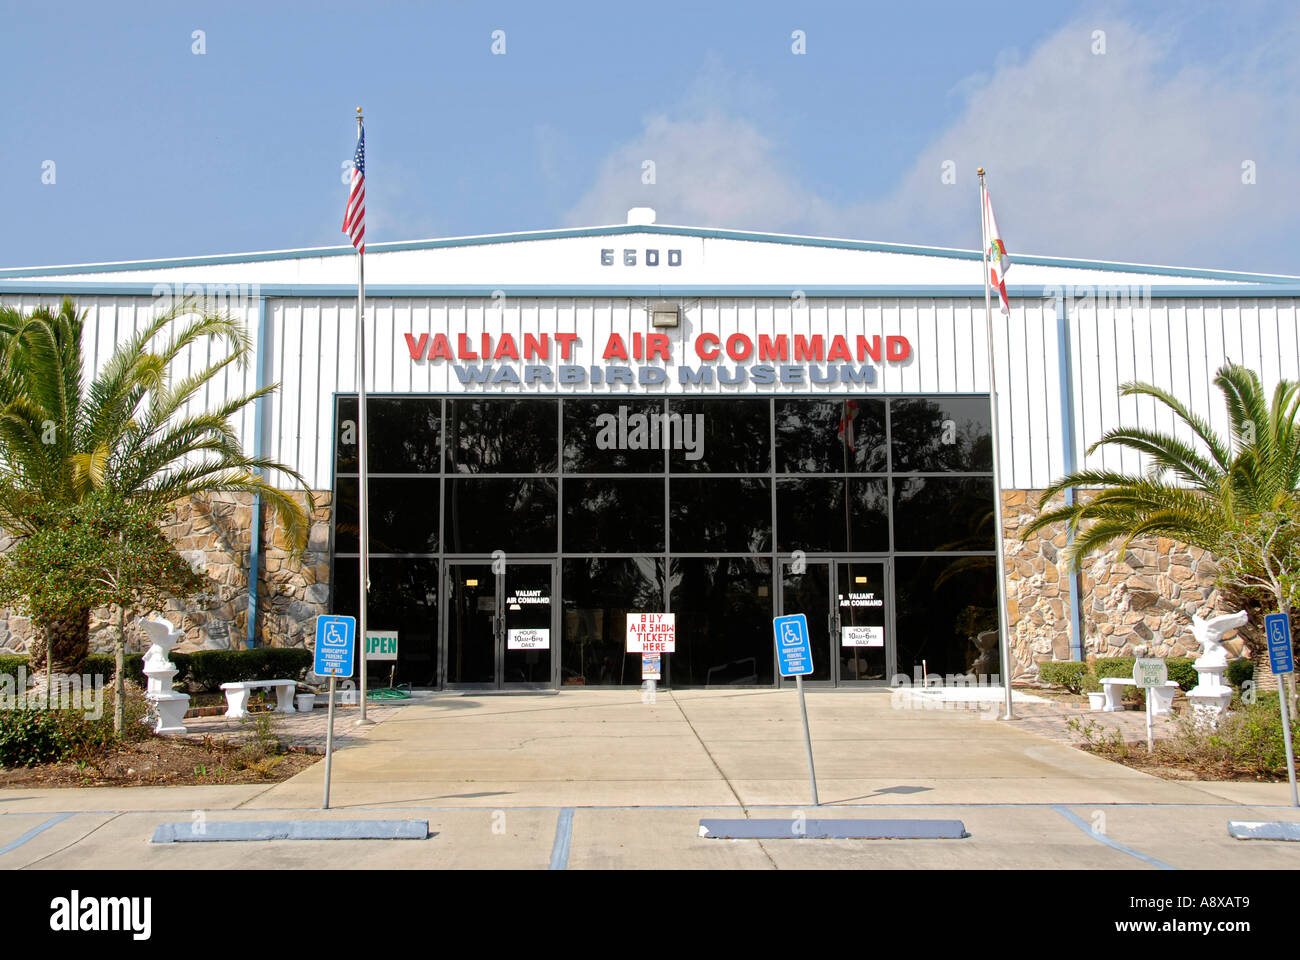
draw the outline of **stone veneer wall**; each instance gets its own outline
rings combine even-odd
[[[195,568],[209,578],[210,589],[184,603],[171,600],[161,614],[185,631],[185,641],[176,648],[182,652],[203,648],[243,648],[246,644],[248,608],[248,574],[252,505],[252,494],[226,493],[194,498],[174,504],[174,516],[163,529]],[[314,638],[314,618],[328,612],[330,491],[314,491],[315,506],[306,554],[295,559],[288,547],[283,527],[274,513],[262,505],[257,645],[304,646]],[[31,620],[0,610],[0,653],[25,653],[32,631]],[[110,652],[117,615],[116,609],[100,608],[91,613],[91,646],[93,652]],[[144,636],[137,630],[128,630],[128,648],[137,653],[144,649]],[[0,539],[0,551],[9,544]]]
[[[1113,550],[1089,560],[1080,577],[1084,657],[1128,656],[1141,644],[1155,657],[1193,656],[1198,652],[1188,627],[1193,612],[1207,617],[1220,612],[1213,560],[1198,549],[1184,550],[1164,539],[1135,541],[1121,563]],[[206,646],[240,648],[245,645],[248,599],[248,559],[251,495],[219,494],[178,504],[167,532],[185,556],[213,581],[208,595],[181,605],[173,601],[163,613],[187,633],[181,652]],[[1016,678],[1032,679],[1040,661],[1070,659],[1069,569],[1063,555],[1067,541],[1063,524],[1022,542],[1017,534],[1036,514],[1039,491],[1003,491],[1005,549],[1008,575],[1008,600]],[[328,611],[330,491],[317,491],[308,552],[295,560],[285,545],[283,529],[270,511],[264,508],[259,594],[258,644],[303,647],[313,638],[314,617]],[[0,610],[0,652],[24,653],[31,634],[31,621]],[[110,651],[115,612],[101,608],[92,616],[92,649]],[[134,631],[132,649],[143,649],[142,637]],[[1241,645],[1229,642],[1235,655]]]
[[[1136,647],[1145,646],[1148,655],[1162,657],[1195,657],[1200,650],[1190,631],[1192,614],[1208,617],[1232,611],[1220,607],[1215,580],[1218,570],[1212,558],[1199,548],[1184,548],[1165,538],[1141,538],[1131,544],[1121,562],[1116,549],[1089,557],[1079,575],[1083,658],[1134,655]],[[1003,491],[1004,538],[1008,585],[1008,606],[1017,679],[1036,676],[1039,661],[1071,659],[1069,576],[1074,575],[1064,557],[1067,536],[1064,523],[1051,526],[1025,542],[1018,535],[1036,516],[1041,491]],[[1226,645],[1234,656],[1242,653],[1240,641],[1229,640]]]

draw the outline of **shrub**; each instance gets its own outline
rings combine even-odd
[[[1187,692],[1197,685],[1198,678],[1191,658],[1170,658],[1165,661],[1169,679],[1177,682],[1183,691]],[[1107,657],[1097,659],[1093,665],[1097,678],[1116,677],[1132,677],[1133,673],[1135,657]]]
[[[1170,680],[1176,681],[1179,685],[1181,690],[1185,693],[1197,686],[1199,678],[1193,665],[1194,661],[1189,658],[1173,658],[1167,661],[1168,675]]]
[[[1221,719],[1219,729],[1205,737],[1206,748],[1221,759],[1259,774],[1285,775],[1286,768],[1285,747],[1277,691],[1261,692],[1253,704],[1240,704]],[[1300,722],[1292,718],[1292,740],[1300,739]]]
[[[105,678],[105,686],[110,687],[115,670],[115,659],[113,654],[89,654],[85,660],[84,672],[91,675],[100,674]],[[143,675],[143,662],[144,658],[142,654],[125,654],[124,659],[124,674],[126,679],[141,686],[145,684],[147,678]]]
[[[1101,692],[1103,688],[1098,678],[1093,672],[1089,671],[1082,678],[1080,682],[1080,693],[1090,693]]]
[[[312,652],[303,648],[260,647],[249,650],[198,651],[193,653],[172,652],[169,657],[178,670],[173,683],[180,685],[191,684],[206,692],[218,691],[221,683],[248,680],[286,679],[301,680],[314,664]],[[110,686],[114,670],[114,657],[110,654],[92,654],[86,659],[85,673],[104,675],[106,689]],[[143,686],[146,679],[143,673],[143,655],[135,654],[124,657],[125,677]],[[19,666],[26,666],[29,678],[32,671],[27,656],[0,656],[0,674],[7,674],[16,678]]]
[[[1094,672],[1099,679],[1111,677],[1131,677],[1134,665],[1134,657],[1102,657],[1096,659],[1093,664]]]
[[[1090,666],[1085,662],[1065,661],[1050,661],[1039,664],[1039,676],[1044,682],[1064,688],[1070,692],[1077,694],[1081,692],[1081,685],[1084,677],[1091,674]]]
[[[68,735],[69,717],[60,711],[43,709],[16,709],[0,711],[0,767],[30,766],[60,760],[72,752],[73,744]]]
[[[211,651],[198,651],[187,656],[184,667],[174,656],[173,660],[182,671],[177,677],[204,691],[218,691],[222,683],[249,680],[287,679],[301,680],[314,663],[311,651],[301,648],[258,647],[251,650]]]
[[[1246,658],[1239,658],[1229,662],[1225,677],[1230,684],[1239,688],[1247,681],[1253,679],[1254,667],[1254,661]]]
[[[5,655],[0,657],[0,675],[7,675],[13,677],[16,684],[18,673],[19,666],[27,667],[28,663],[28,657],[24,655]],[[30,668],[28,668],[28,675],[30,675]]]

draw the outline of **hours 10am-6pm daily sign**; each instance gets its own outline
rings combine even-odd
[[[324,791],[322,809],[329,809],[336,680],[340,677],[349,678],[353,675],[356,632],[356,619],[350,616],[324,615],[317,617],[313,672],[320,676],[327,676],[329,680],[327,733],[325,760]]]
[[[803,684],[803,677],[813,672],[812,651],[806,617],[803,613],[777,617],[773,620],[779,670],[783,677],[794,676],[800,704],[813,805],[819,804],[809,726]]]

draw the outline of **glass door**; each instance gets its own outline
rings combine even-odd
[[[804,678],[806,682],[834,683],[834,662],[835,648],[832,644],[832,565],[829,561],[806,560],[782,561],[781,570],[780,615],[804,614],[808,623],[814,672]],[[782,679],[782,684],[794,684],[794,678]]]
[[[446,675],[448,687],[490,689],[545,687],[554,686],[552,644],[554,561],[540,561],[497,565],[501,572],[496,574],[492,562],[449,562],[447,586]]]
[[[890,586],[887,579],[888,562],[884,559],[782,561],[781,570],[780,615],[806,614],[812,647],[814,671],[804,681],[831,685],[884,682],[888,679],[894,654],[889,619]],[[792,678],[781,683],[793,684]]]
[[[554,637],[552,627],[555,565],[552,560],[534,563],[514,563],[506,565],[504,574],[499,577],[501,590],[501,685],[508,687],[553,687]]]
[[[887,681],[892,651],[888,645],[888,599],[891,595],[886,578],[887,563],[883,560],[851,560],[835,562],[835,629],[837,652],[837,682],[842,683]]]
[[[497,673],[496,638],[498,630],[496,577],[490,563],[448,563],[446,607],[448,612],[446,639],[446,682],[449,687],[475,687],[494,688],[498,686]]]

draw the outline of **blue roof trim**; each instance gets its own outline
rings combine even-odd
[[[379,253],[526,242],[540,240],[616,236],[641,233],[709,239],[724,239],[812,247],[890,253],[973,261],[981,260],[982,252],[940,247],[777,234],[733,230],[662,225],[624,225],[539,231],[429,240],[369,243],[368,252]],[[355,255],[351,245],[264,252],[88,264],[0,269],[0,279],[134,271],[346,256]],[[1022,255],[1012,257],[1012,262],[1020,264],[1254,283],[1288,283],[1300,281],[1300,276],[1262,274],[1195,268],[1183,268],[1105,261]]]
[[[367,299],[427,297],[491,298],[498,291],[515,298],[580,298],[703,297],[716,298],[791,297],[798,291],[808,298],[924,298],[983,299],[983,285],[760,285],[466,285],[447,284],[393,285],[377,284],[366,286]],[[1053,299],[1057,293],[1083,298],[1090,291],[1129,291],[1134,298],[1146,294],[1158,299],[1266,299],[1300,297],[1300,281],[1286,284],[1252,285],[1146,285],[1104,284],[1096,286],[1007,285],[1011,299]],[[9,281],[0,279],[0,294],[139,296],[154,296],[157,283],[109,282]],[[275,298],[356,298],[356,288],[354,284],[242,284],[231,281],[213,285],[232,295]]]

